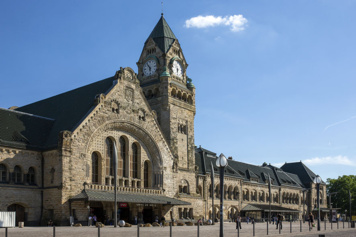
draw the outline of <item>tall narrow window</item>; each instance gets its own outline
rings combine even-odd
[[[148,161],[145,161],[144,166],[144,187],[147,188],[148,188],[149,184],[148,185],[149,173],[149,166]]]
[[[0,182],[3,183],[7,181],[6,179],[7,175],[7,169],[5,165],[1,164],[0,165]]]
[[[106,138],[106,175],[110,175],[113,176],[114,174],[114,160],[113,147],[113,143],[112,139],[108,138]]]
[[[134,142],[132,145],[132,164],[133,174],[133,178],[138,178],[138,150],[137,146]]]
[[[19,166],[15,166],[14,171],[14,182],[17,183],[22,183],[22,171],[20,167]]]
[[[93,154],[92,152],[92,183],[94,184],[98,184],[99,163],[99,159],[98,154],[94,152]]]
[[[35,171],[33,167],[30,167],[28,173],[28,183],[31,185],[35,185]]]
[[[124,138],[125,137],[120,137],[119,141],[120,145],[120,152],[119,167],[119,171],[121,167],[121,173],[118,174],[124,177],[126,177],[128,176],[126,170],[126,142]]]

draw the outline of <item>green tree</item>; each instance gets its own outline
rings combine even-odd
[[[341,213],[345,213],[345,210],[347,210],[347,215],[349,215],[349,189],[351,193],[351,211],[352,215],[356,215],[356,176],[354,175],[343,175],[345,176],[340,176],[336,179],[332,179],[328,178],[327,181],[327,189],[328,193],[337,192],[337,194],[332,195],[331,200],[333,208],[334,207],[341,208],[340,211]]]

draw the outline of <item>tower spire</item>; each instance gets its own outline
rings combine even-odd
[[[161,16],[163,16],[164,15],[163,10],[163,0],[161,2]]]

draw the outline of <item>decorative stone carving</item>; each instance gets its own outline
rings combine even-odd
[[[133,102],[134,98],[134,90],[132,88],[128,87],[126,87],[125,92],[125,99],[129,102]]]
[[[72,133],[72,132],[65,130],[67,131],[62,131],[59,133],[58,146],[58,147],[63,149],[66,150],[70,151],[71,149],[72,137],[71,139]]]
[[[94,104],[97,105],[103,102],[104,102],[105,98],[105,94],[101,93],[103,94],[99,94],[95,96]]]

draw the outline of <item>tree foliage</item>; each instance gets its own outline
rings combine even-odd
[[[340,176],[336,179],[332,179],[328,178],[327,181],[327,187],[328,193],[337,192],[337,194],[333,194],[331,200],[333,208],[334,207],[341,208],[339,212],[344,213],[346,209],[348,214],[349,212],[349,189],[351,193],[351,211],[354,216],[356,213],[356,176],[354,175],[343,175],[345,176]]]

